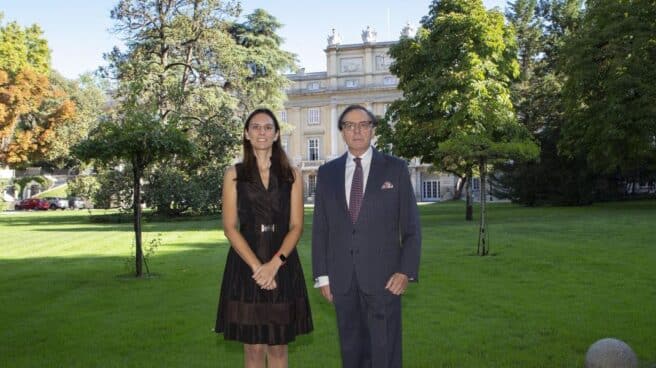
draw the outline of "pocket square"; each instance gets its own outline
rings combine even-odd
[[[385,190],[394,188],[394,186],[391,182],[387,181],[385,181],[381,187],[382,190]]]

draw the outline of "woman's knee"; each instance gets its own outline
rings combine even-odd
[[[287,345],[270,345],[269,347],[268,345],[267,355],[275,359],[276,358],[283,358],[287,356]]]
[[[262,356],[266,353],[267,349],[267,346],[263,344],[244,344],[244,350],[245,354],[249,357],[258,357]]]

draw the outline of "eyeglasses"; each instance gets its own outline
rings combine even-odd
[[[273,132],[275,130],[275,126],[272,124],[266,124],[262,125],[256,124],[251,124],[248,129],[252,131],[263,131],[267,133]]]
[[[354,122],[344,121],[342,124],[342,128],[348,131],[356,131],[354,130],[369,131],[373,126],[372,121],[366,121]]]

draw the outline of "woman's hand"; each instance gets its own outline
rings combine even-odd
[[[259,266],[254,272],[252,277],[261,288],[267,290],[274,290],[277,286],[275,279],[277,273],[280,266],[279,263],[273,260]]]

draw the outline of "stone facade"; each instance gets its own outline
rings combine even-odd
[[[312,201],[316,184],[316,173],[318,166],[340,155],[347,150],[337,126],[337,120],[342,111],[350,104],[360,104],[365,106],[378,116],[383,116],[391,102],[403,96],[397,88],[397,78],[390,73],[389,68],[392,61],[388,52],[394,41],[376,42],[376,31],[368,27],[362,32],[362,43],[341,45],[341,36],[334,29],[327,39],[328,46],[325,50],[327,70],[322,72],[305,73],[303,69],[287,77],[293,82],[286,92],[288,98],[284,110],[279,112],[280,120],[288,126],[281,135],[282,143],[294,164],[301,168],[305,185],[306,201]],[[409,164],[411,177],[417,199],[421,201],[439,201],[453,198],[458,177],[448,174],[432,172],[430,165],[420,164],[418,160],[411,160]],[[410,31],[404,28],[404,35]]]

